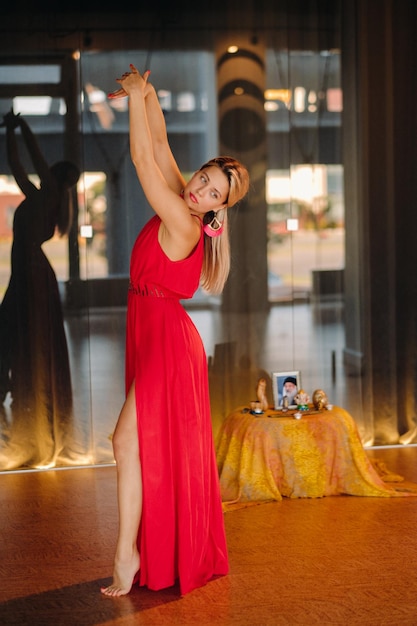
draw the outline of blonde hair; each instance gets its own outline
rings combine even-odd
[[[229,191],[225,207],[217,212],[217,216],[223,227],[223,233],[215,238],[204,234],[204,257],[200,282],[203,289],[212,294],[217,294],[222,291],[230,271],[230,246],[228,228],[227,208],[235,205],[247,194],[249,187],[249,173],[244,165],[232,157],[226,156],[220,156],[209,161],[201,166],[200,170],[213,166],[219,167],[229,180]]]

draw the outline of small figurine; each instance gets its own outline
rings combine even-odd
[[[260,378],[258,382],[256,394],[257,394],[257,398],[261,408],[263,412],[264,411],[268,410],[269,406],[268,400],[266,394],[266,381],[264,378]]]
[[[328,398],[326,393],[322,389],[318,389],[313,392],[313,394],[312,398],[313,404],[316,410],[321,410],[326,407],[327,407],[328,403]]]
[[[294,399],[296,403],[299,410],[308,410],[308,404],[310,400],[309,396],[302,388],[297,394]]]

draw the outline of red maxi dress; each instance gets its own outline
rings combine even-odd
[[[143,509],[138,538],[138,547],[141,559],[139,584],[154,590],[170,587],[179,581],[181,595],[205,584],[214,576],[228,574],[228,559],[217,467],[215,457],[210,410],[206,354],[198,331],[181,304],[180,299],[190,298],[198,288],[203,258],[204,234],[188,259],[173,262],[165,255],[158,241],[160,218],[155,215],[139,234],[132,250],[128,299],[126,351],[126,392],[135,381],[139,449],[143,486]]]

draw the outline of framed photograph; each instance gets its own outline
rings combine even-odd
[[[296,406],[294,399],[295,396],[301,388],[301,375],[300,371],[287,371],[283,372],[272,372],[272,381],[274,400],[274,409],[281,409],[283,404],[283,398],[288,397],[288,404],[289,408],[295,408]]]

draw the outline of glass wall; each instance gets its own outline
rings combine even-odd
[[[24,198],[11,173],[5,147],[0,156],[0,290],[2,301],[2,336],[2,370],[3,392],[0,470],[75,465],[113,463],[111,436],[124,396],[124,334],[130,251],[139,230],[152,214],[140,188],[129,157],[127,100],[109,100],[106,95],[116,87],[115,80],[134,62],[140,70],[149,67],[165,114],[171,147],[186,177],[219,151],[216,44],[211,49],[111,50],[36,56],[0,66],[2,89],[0,112],[3,116],[11,109],[27,121],[48,164],[64,159],[78,162],[81,172],[76,191],[71,194],[74,215],[69,233],[60,238],[57,230],[36,243],[56,276],[68,359],[71,402],[64,417],[55,410],[51,393],[39,392],[37,379],[30,383],[44,400],[31,406],[20,402],[12,371],[29,354],[33,371],[45,370],[40,354],[47,352],[51,372],[60,371],[64,346],[58,357],[49,345],[22,348],[21,342],[5,341],[16,331],[4,304],[11,300],[12,246],[17,237],[15,213]],[[339,51],[284,46],[271,37],[264,49],[266,158],[262,175],[267,245],[258,246],[258,253],[267,260],[268,307],[234,315],[222,310],[222,301],[199,290],[190,302],[184,303],[202,336],[208,356],[214,433],[230,408],[250,402],[260,376],[268,377],[271,404],[273,400],[270,378],[273,372],[299,370],[303,387],[311,394],[315,388],[325,388],[332,402],[352,409],[360,394],[341,372],[344,341],[343,302],[344,238],[343,172],[340,145],[342,101]],[[19,130],[16,141],[26,169],[35,185],[40,181]],[[31,305],[39,323],[48,321],[36,307],[45,303],[34,290]],[[57,329],[53,328],[48,337],[53,342]],[[46,292],[48,302],[56,297]]]
[[[271,301],[307,298],[314,292],[313,277],[315,272],[326,270],[344,270],[344,217],[343,172],[340,141],[342,104],[340,51],[293,51],[269,50],[267,56],[267,87],[265,93],[265,108],[267,112],[268,146],[268,169],[266,173],[266,199],[268,206],[268,229],[269,293]]]

